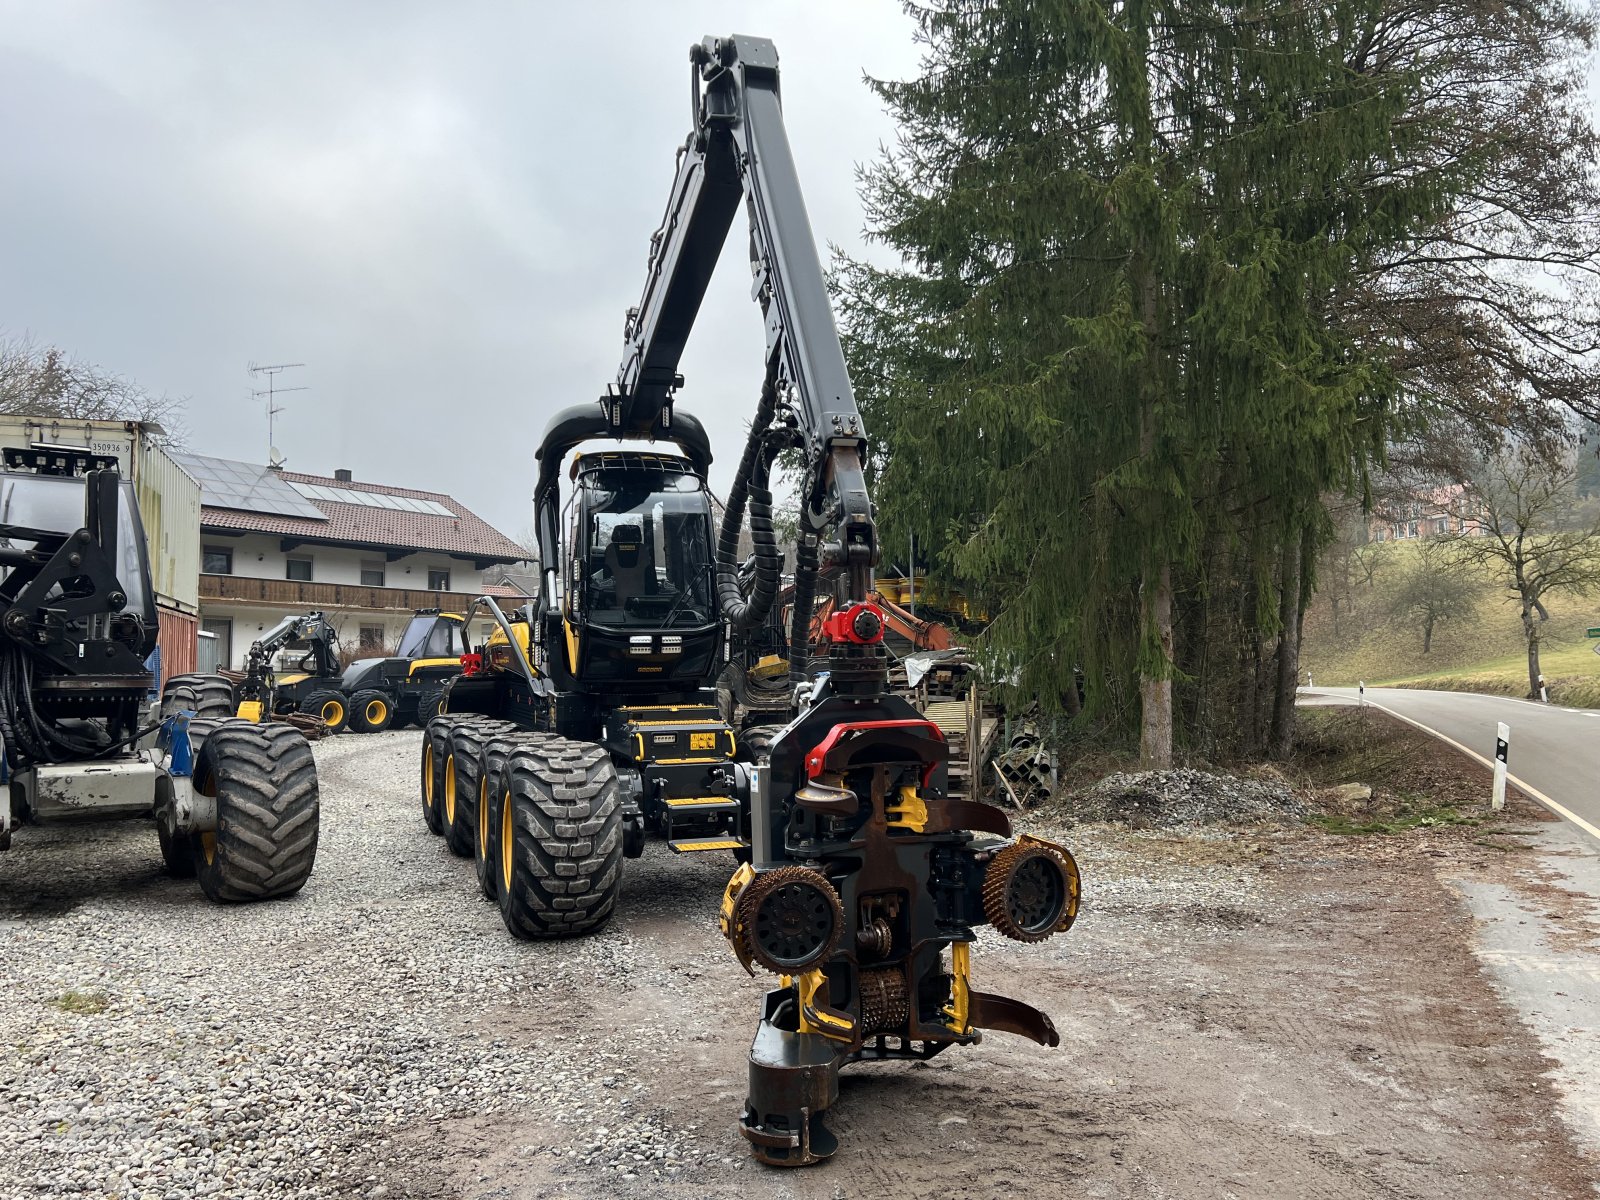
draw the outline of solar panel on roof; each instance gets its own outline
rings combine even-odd
[[[385,509],[392,511],[417,513],[454,518],[456,514],[445,506],[432,500],[294,481],[287,481],[290,486],[306,496],[322,500]]]
[[[192,454],[177,454],[178,461],[202,486],[202,503],[208,506],[326,521],[327,517],[276,472],[265,466]]]

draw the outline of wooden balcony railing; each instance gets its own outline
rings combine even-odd
[[[293,609],[363,609],[396,611],[435,608],[451,611],[464,611],[479,593],[448,592],[258,578],[240,576],[201,574],[200,579],[200,600],[268,604]]]

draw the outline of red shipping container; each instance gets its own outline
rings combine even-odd
[[[199,625],[199,617],[160,605],[158,646],[160,651],[162,683],[176,675],[191,673],[197,671],[197,636]]]

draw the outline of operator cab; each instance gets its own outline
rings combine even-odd
[[[467,651],[464,625],[457,614],[443,614],[430,610],[413,615],[401,637],[396,656],[405,659],[457,659]]]
[[[581,579],[569,581],[590,626],[617,629],[695,629],[716,623],[710,500],[704,484],[683,459],[632,453],[582,454],[573,465],[576,487],[568,506],[569,544],[577,549]]]
[[[658,688],[671,681],[696,679],[707,671],[720,643],[721,625],[716,593],[711,502],[704,481],[689,461],[674,456],[628,451],[579,453],[572,465],[573,488],[565,512],[568,553],[564,584],[570,620],[585,631],[586,669],[575,673],[618,682],[628,680]]]

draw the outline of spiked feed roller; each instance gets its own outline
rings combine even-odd
[[[838,1096],[838,1071],[849,1062],[930,1058],[952,1045],[978,1043],[981,1029],[1003,1030],[1053,1048],[1060,1039],[1049,1017],[1022,1002],[976,990],[971,985],[970,944],[983,923],[1016,940],[1032,944],[1071,927],[1081,891],[1077,865],[1067,849],[1028,835],[1013,837],[1008,817],[992,805],[943,797],[948,752],[941,731],[903,701],[863,680],[843,695],[830,684],[775,742],[767,765],[754,769],[752,859],[731,878],[721,904],[720,927],[747,971],[758,966],[778,976],[779,986],[767,993],[750,1057],[750,1085],[741,1126],[758,1160],[776,1166],[803,1166],[829,1157],[839,1145],[823,1118]]]

